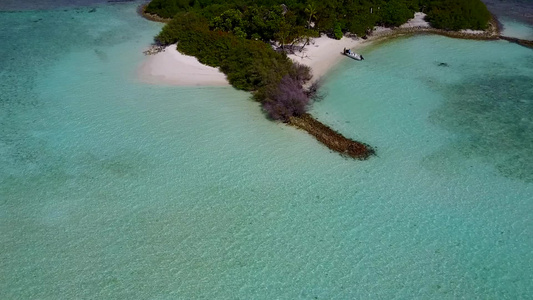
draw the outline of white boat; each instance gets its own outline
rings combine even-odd
[[[349,49],[344,48],[342,54],[347,56],[353,59],[361,61],[362,60],[364,60],[364,57],[361,55],[354,52]]]

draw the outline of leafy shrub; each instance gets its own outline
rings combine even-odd
[[[490,13],[484,4],[479,0],[434,0],[430,2],[430,9],[426,17],[433,27],[449,30],[471,29],[478,30],[482,30],[486,28],[491,17]]]
[[[339,23],[337,23],[335,24],[334,33],[334,37],[338,40],[339,40],[343,37],[343,33],[341,27]]]
[[[163,18],[171,18],[179,12],[187,10],[190,6],[190,1],[186,0],[152,0],[147,6],[145,10],[148,13],[155,14]]]
[[[165,25],[160,33],[156,38],[157,42],[163,45],[178,43],[178,50],[183,53],[197,57],[201,63],[215,67],[220,67],[221,71],[225,73],[230,83],[236,88],[249,91],[258,89],[272,82],[277,82],[291,70],[292,63],[284,54],[276,52],[267,44],[260,41],[242,39],[229,32],[217,31],[211,31],[207,20],[192,11],[187,13],[179,13],[175,18]]]
[[[281,80],[275,89],[271,90],[262,106],[264,110],[270,118],[277,120],[288,121],[289,117],[294,116],[301,116],[306,112],[307,106],[309,103],[309,98],[305,93],[300,84],[297,80],[286,74]]]
[[[403,24],[408,20],[413,17],[415,11],[409,9],[406,3],[399,1],[390,1],[385,4],[381,10],[382,18],[381,22],[386,26],[393,26],[397,27]]]

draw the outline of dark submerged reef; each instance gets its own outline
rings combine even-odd
[[[459,83],[440,86],[446,97],[444,104],[430,115],[430,120],[435,124],[452,131],[461,133],[454,142],[444,147],[427,160],[429,168],[438,168],[439,162],[465,161],[454,159],[456,157],[464,157],[479,159],[494,166],[502,175],[527,182],[533,182],[533,152],[531,148],[533,144],[533,124],[532,120],[533,112],[533,88],[526,89],[520,88],[528,85],[532,80],[532,76],[518,75],[507,73],[501,74],[496,71],[503,68],[495,63],[491,68],[494,75],[484,78],[473,77]],[[524,61],[525,66],[533,66],[533,60],[529,59]]]
[[[364,143],[358,142],[345,137],[324,124],[316,120],[309,114],[304,114],[300,116],[293,116],[289,118],[289,124],[305,131],[316,138],[320,142],[327,146],[330,149],[341,154],[352,158],[364,160],[375,154],[375,150],[370,146]]]

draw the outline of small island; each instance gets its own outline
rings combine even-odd
[[[211,74],[212,81],[206,84],[221,85],[224,81],[219,77],[214,77],[220,70],[231,85],[237,89],[251,92],[254,100],[258,102],[267,117],[306,131],[330,149],[345,156],[357,159],[366,159],[376,153],[370,145],[347,138],[321,122],[308,113],[310,105],[324,96],[320,93],[320,77],[343,56],[339,54],[343,48],[352,49],[369,42],[398,35],[421,33],[439,34],[457,38],[480,39],[499,39],[498,23],[480,0],[400,0],[322,1],[300,0],[292,1],[266,0],[254,1],[250,0],[232,1],[215,0],[191,1],[169,0],[152,0],[149,4],[142,7],[140,12],[148,19],[167,23],[155,38],[155,48],[147,54],[158,52],[173,44],[178,50],[170,53],[188,56],[211,69],[204,71]],[[198,67],[194,72],[202,72]],[[316,47],[325,44],[329,47]]]

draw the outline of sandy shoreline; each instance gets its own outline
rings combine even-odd
[[[137,70],[137,74],[140,81],[145,83],[184,86],[229,86],[226,76],[216,68],[201,64],[195,57],[182,54],[178,52],[175,44],[165,48],[162,52],[151,55],[147,55],[146,58]]]
[[[195,57],[182,54],[176,50],[176,44],[165,48],[164,51],[151,55],[147,55],[145,59],[137,70],[138,79],[142,82],[150,84],[157,84],[183,86],[228,86],[229,84],[224,74],[215,68],[201,64]],[[345,56],[341,55],[343,48],[353,49],[363,44],[369,43],[372,39],[365,40],[357,38],[344,37],[340,40],[336,40],[323,35],[321,37],[313,39],[310,45],[306,46],[303,51],[288,55],[293,61],[309,66],[312,70],[313,78],[317,79],[323,76]]]
[[[369,42],[362,39],[345,37],[339,40],[330,38],[325,35],[322,35],[318,38],[314,38],[309,45],[304,48],[301,52],[297,52],[294,54],[289,54],[288,57],[295,62],[297,62],[310,67],[313,75],[313,79],[316,80],[323,76],[342,59],[347,57],[341,55],[344,48],[349,49],[354,49],[363,44]]]
[[[390,28],[376,27],[367,40],[355,37],[344,37],[340,40],[332,39],[324,35],[314,39],[300,52],[288,55],[293,61],[309,66],[312,71],[314,81],[328,73],[330,69],[340,62],[344,57],[341,53],[344,48],[354,50],[375,41],[400,35],[407,34],[426,33],[443,35],[455,38],[484,39],[498,39],[499,35],[497,26],[493,24],[491,30],[485,31],[470,31],[450,32],[433,28],[424,20],[425,14],[421,13],[415,13],[414,17],[398,28]],[[183,55],[176,50],[176,45],[171,45],[162,52],[147,57],[138,70],[138,78],[143,82],[153,84],[163,84],[183,86],[228,86],[229,84],[224,74],[217,69],[201,64],[195,57]]]
[[[344,48],[353,50],[359,48],[363,45],[367,45],[376,40],[396,33],[396,30],[382,27],[375,27],[372,35],[367,40],[355,37],[344,37],[339,40],[328,38],[326,34],[314,39],[303,51],[288,55],[294,61],[309,66],[312,70],[314,81],[328,73],[330,69],[336,65],[345,57],[341,55]],[[409,20],[399,28],[411,29],[414,28],[428,28],[431,26],[424,20],[425,14],[421,13],[415,13],[414,18]]]

